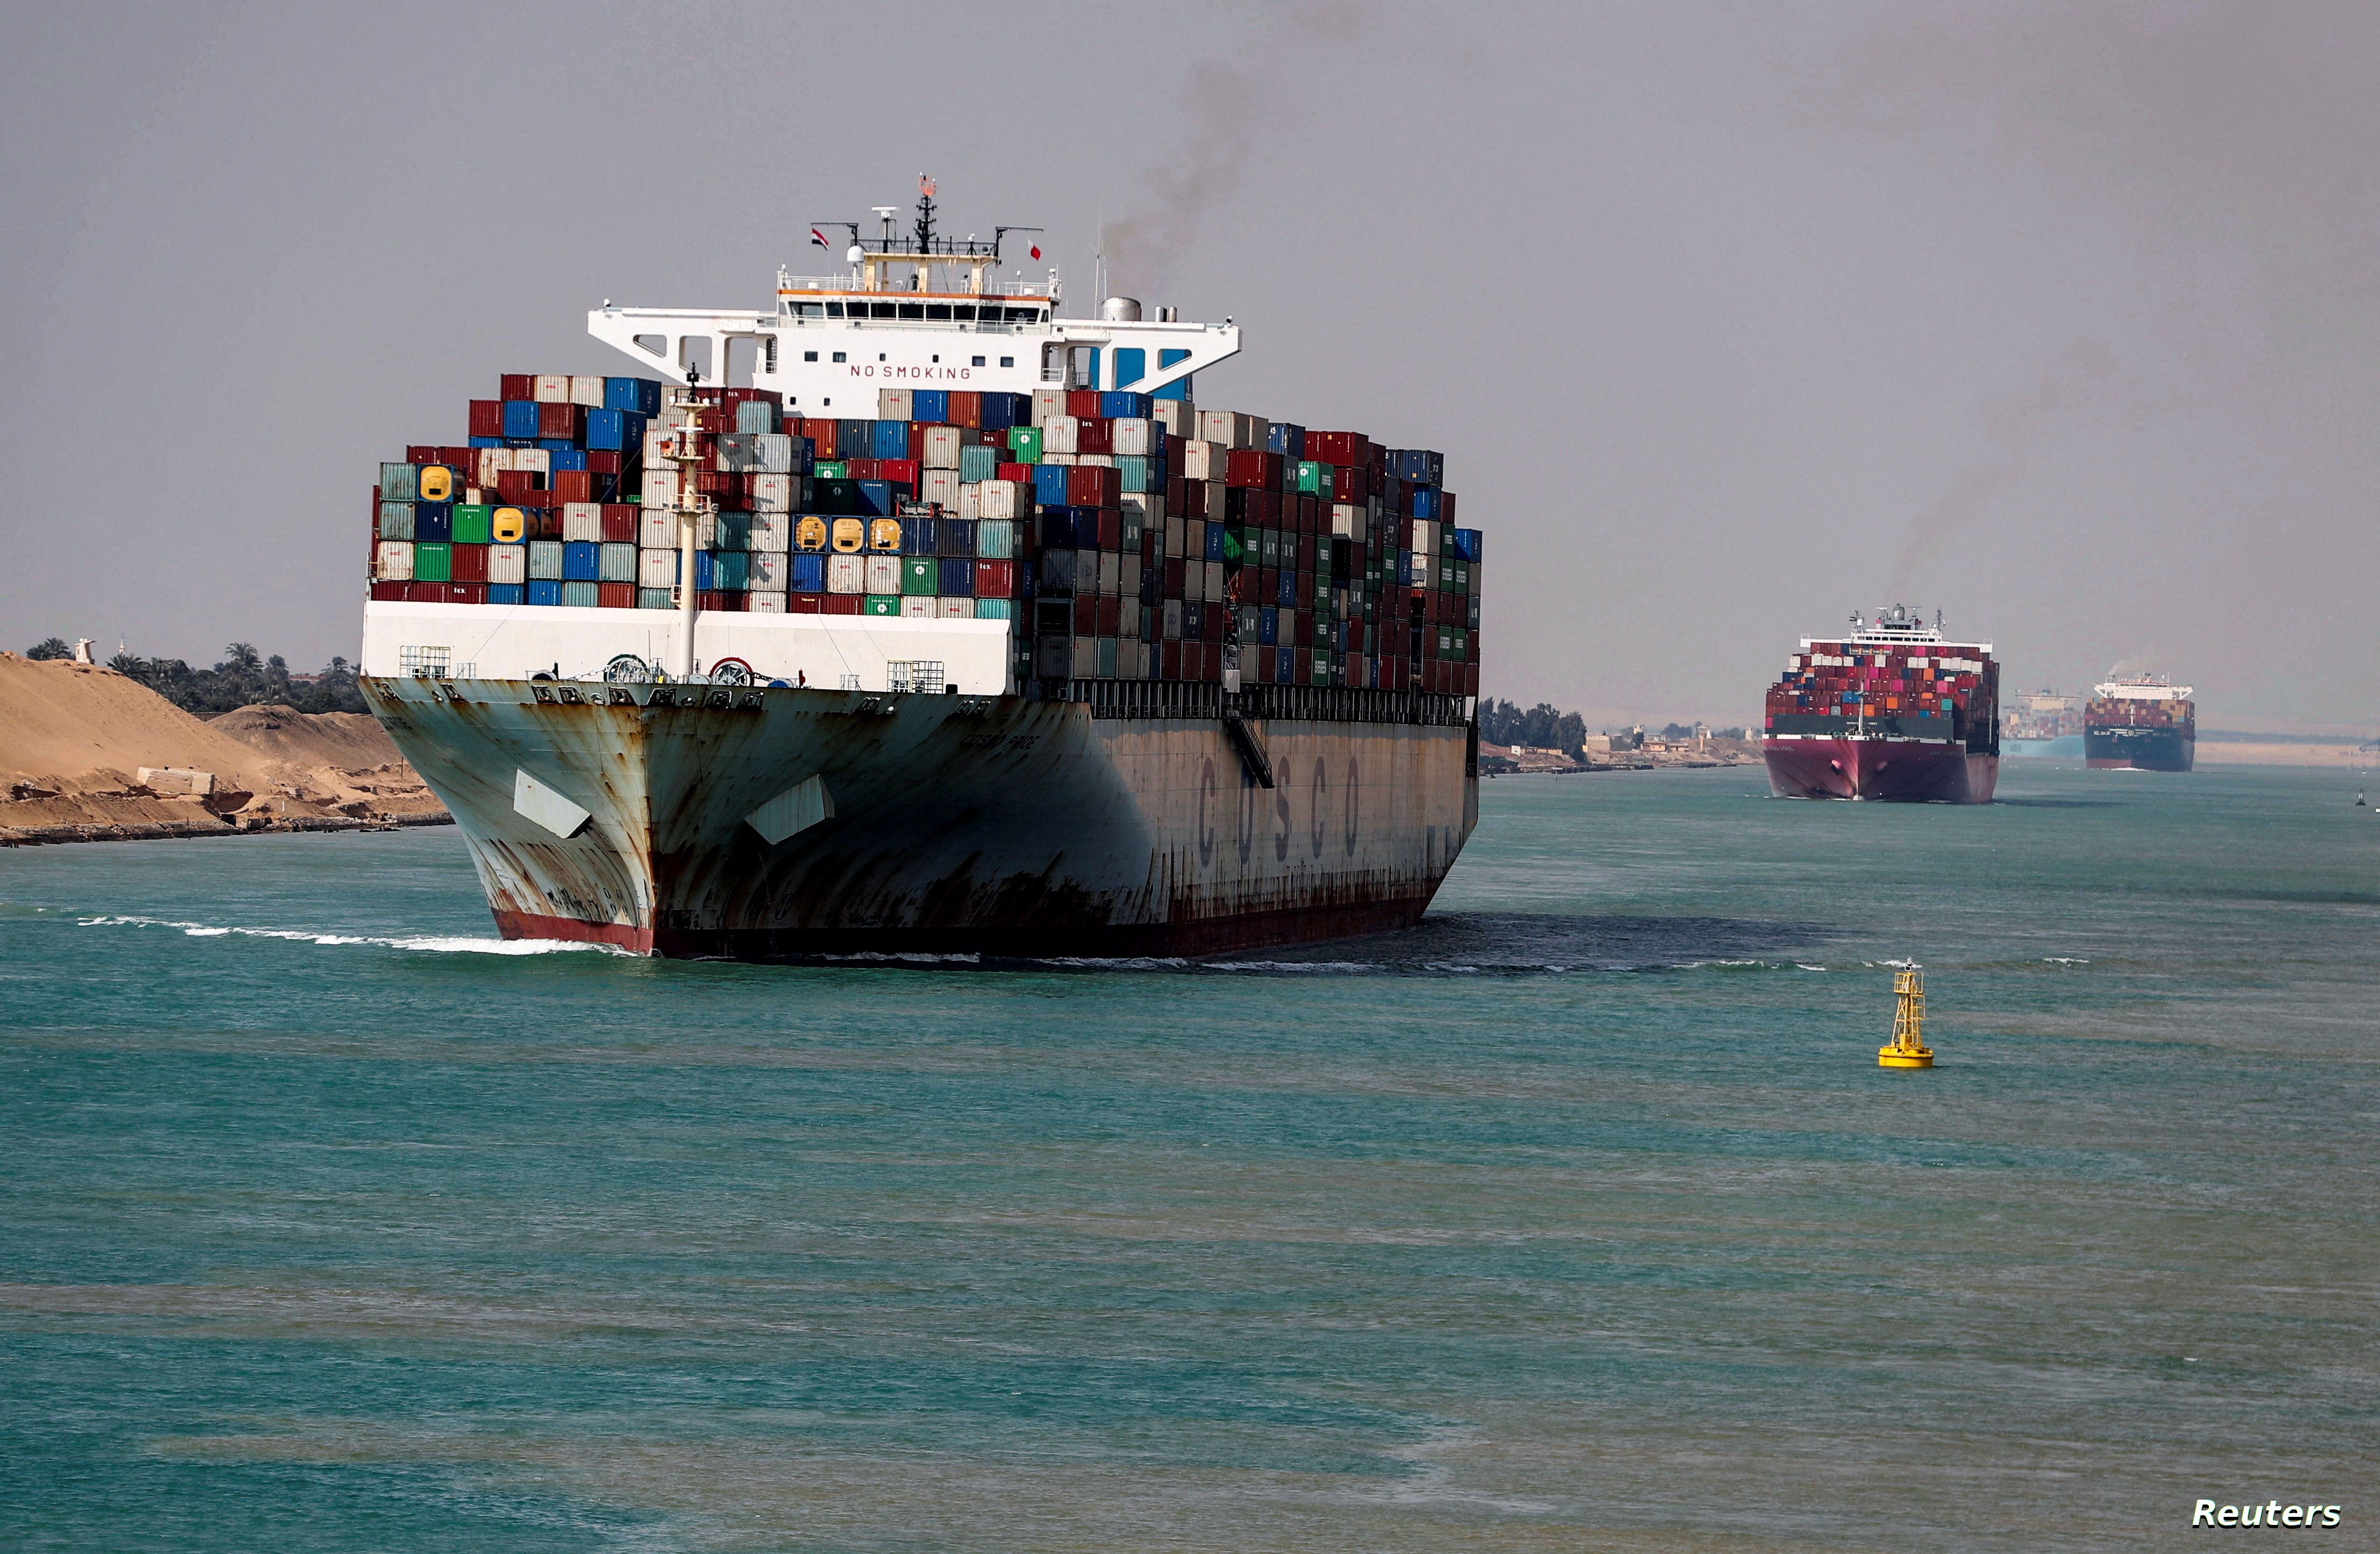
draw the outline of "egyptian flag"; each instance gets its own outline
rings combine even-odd
[[[825,247],[830,247],[829,241],[819,228],[814,227],[810,229],[812,242],[815,246]]]

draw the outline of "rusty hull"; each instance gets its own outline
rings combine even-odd
[[[1422,914],[1476,821],[1463,727],[1330,722],[1252,722],[1269,758],[1276,786],[1260,788],[1217,721],[1095,718],[1085,705],[1014,698],[686,687],[703,705],[646,705],[655,687],[370,677],[364,694],[403,753],[456,819],[504,935],[601,941],[642,953],[751,959],[848,953],[969,953],[1023,957],[1191,954],[1317,940],[1406,926]],[[759,806],[815,774],[832,794],[835,815],[771,845],[744,819]],[[590,812],[584,830],[566,840],[515,811],[516,770]]]

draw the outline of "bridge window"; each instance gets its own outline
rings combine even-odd
[[[971,365],[975,367],[982,367],[986,365],[986,358],[982,356],[973,356],[971,359]]]
[[[876,302],[868,305],[869,318],[890,320],[896,317],[896,304],[885,302]]]
[[[1002,356],[1000,359],[1000,365],[1004,368],[1014,368],[1015,358],[1012,356]]]
[[[846,353],[840,351],[832,352],[832,361],[836,363],[843,363],[846,361]]]
[[[829,302],[824,305],[827,318],[843,318],[844,314],[844,306],[840,302]]]
[[[972,322],[976,320],[977,310],[975,305],[962,304],[953,306],[952,310],[954,319],[960,322]]]
[[[789,304],[789,310],[796,317],[816,318],[825,316],[826,310],[825,305],[815,301],[796,301]]]
[[[819,360],[819,352],[813,351],[805,351],[804,356],[804,361],[814,363]]]
[[[927,304],[924,309],[924,318],[929,322],[953,322],[953,307],[947,304]]]
[[[897,310],[897,317],[902,320],[914,321],[922,321],[925,316],[925,310],[922,304],[913,303],[903,303],[894,305]]]

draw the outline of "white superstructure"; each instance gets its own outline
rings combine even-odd
[[[937,236],[932,181],[923,180],[914,229],[897,233],[891,206],[877,208],[881,232],[866,237],[856,223],[827,224],[851,232],[844,273],[804,277],[780,270],[774,310],[631,308],[609,303],[589,313],[589,333],[635,359],[640,368],[684,384],[693,368],[706,383],[752,387],[782,393],[788,414],[814,419],[876,419],[880,388],[1026,392],[1058,386],[1158,394],[1238,353],[1241,336],[1236,325],[1180,322],[1168,308],[1148,321],[1135,298],[1105,298],[1095,320],[1059,318],[1063,287],[1054,268],[1040,281],[1000,274],[1003,247],[1019,228],[999,228],[990,241]]]
[[[2161,675],[2138,675],[2097,684],[2094,688],[2095,697],[2105,699],[2135,699],[2151,701],[2187,700],[2193,695],[2193,686],[2173,685],[2168,677]]]

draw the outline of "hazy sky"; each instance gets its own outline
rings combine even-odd
[[[1465,522],[1488,532],[1484,691],[1621,717],[1746,719],[1795,641],[1898,596],[1995,643],[2016,683],[2080,686],[2121,662],[2195,684],[2204,727],[2374,730],[2380,401],[2380,6],[11,6],[0,56],[0,327],[6,327],[0,642],[18,649],[51,632],[210,662],[236,637],[311,664],[357,646],[375,465],[412,442],[461,442],[465,404],[507,370],[621,371],[625,361],[582,333],[591,305],[764,306],[813,219],[861,217],[936,174],[953,230],[1036,223],[1087,313],[1096,231],[1109,223],[1117,289],[1245,328],[1243,358],[1198,381],[1198,401],[1443,450]]]

